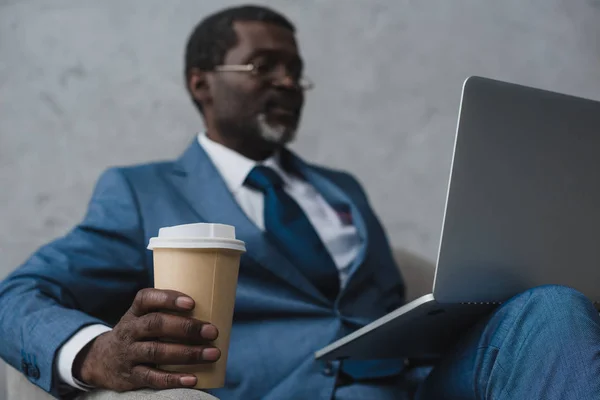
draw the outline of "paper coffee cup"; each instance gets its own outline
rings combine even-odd
[[[179,291],[193,298],[195,302],[195,308],[190,314],[194,318],[212,323],[219,329],[219,335],[213,344],[221,350],[221,358],[215,363],[192,365],[160,365],[161,369],[194,374],[197,378],[196,388],[203,389],[216,388],[224,386],[229,345],[239,268],[240,256],[245,250],[245,242],[235,239],[235,227],[228,225],[201,223],[191,224],[160,228],[158,236],[150,239],[148,249],[153,250],[154,266],[154,287],[158,289],[166,289]]]

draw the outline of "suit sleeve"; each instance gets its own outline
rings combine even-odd
[[[25,374],[32,383],[57,396],[59,381],[54,363],[57,351],[71,336],[85,326],[96,324],[112,325],[128,308],[138,290],[150,284],[150,277],[144,265],[145,247],[143,231],[136,199],[123,171],[118,169],[109,169],[99,179],[82,222],[63,237],[39,249],[22,265],[0,283],[0,354],[4,360]]]

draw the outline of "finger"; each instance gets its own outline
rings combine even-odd
[[[171,343],[154,341],[149,341],[145,342],[138,342],[132,345],[130,349],[132,360],[137,363],[150,364],[183,365],[210,363],[217,361],[220,357],[221,353],[218,348],[211,346],[194,346],[175,343]]]
[[[154,338],[172,339],[179,342],[194,343],[200,344],[215,340],[218,336],[218,330],[214,325],[192,318],[162,313],[150,313],[136,319],[132,324],[132,336],[134,340]]]
[[[147,387],[160,390],[184,387],[191,387],[195,385],[198,379],[193,375],[180,373],[168,372],[158,369],[140,365],[133,367],[131,377],[134,382],[141,387]]]
[[[183,311],[188,311],[193,309],[195,304],[193,300],[188,296],[180,292],[171,290],[164,290],[149,288],[139,290],[128,312],[138,317],[154,311],[162,310]]]

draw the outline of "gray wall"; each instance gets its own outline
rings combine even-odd
[[[352,171],[363,181],[393,243],[431,261],[436,256],[461,83],[467,75],[478,74],[600,99],[600,0],[491,0],[483,1],[413,0],[274,0],[265,2],[288,14],[298,25],[300,41],[310,74],[318,86],[308,97],[301,135],[294,148],[307,159]],[[235,1],[88,0],[54,1],[0,0],[0,275],[1,279],[39,245],[64,232],[81,218],[95,180],[106,166],[176,157],[202,126],[183,89],[181,67],[183,44],[192,26],[205,14]]]

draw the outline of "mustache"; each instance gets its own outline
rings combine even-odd
[[[281,94],[274,94],[269,96],[265,99],[263,107],[264,111],[268,111],[270,109],[275,107],[279,107],[287,109],[299,113],[302,107],[303,103],[303,96],[290,93]]]

